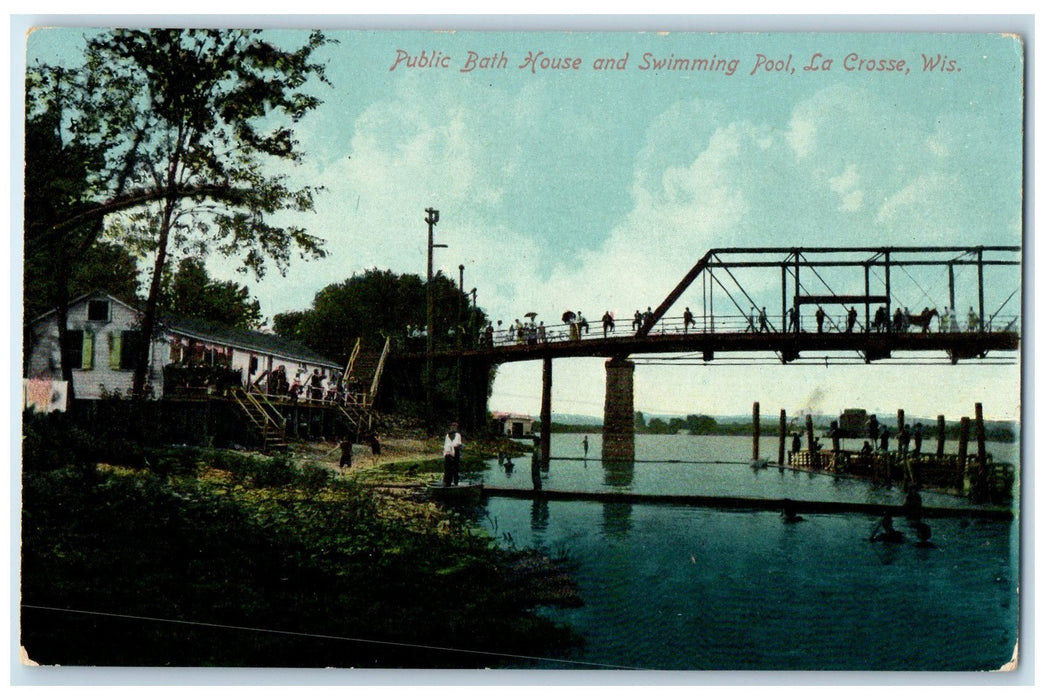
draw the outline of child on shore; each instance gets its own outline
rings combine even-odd
[[[346,437],[339,445],[341,451],[341,455],[339,463],[339,470],[344,470],[346,467],[351,468],[352,464],[352,442],[350,438]]]

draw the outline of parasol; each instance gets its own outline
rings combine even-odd
[[[571,311],[567,310],[562,316],[563,323],[570,323],[576,318],[576,314]]]
[[[528,312],[523,316],[532,320],[538,315],[537,312]]]

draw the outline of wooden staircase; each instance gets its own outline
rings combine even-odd
[[[263,451],[286,451],[289,447],[286,437],[286,425],[285,420],[279,412],[268,400],[264,394],[246,391],[241,388],[235,388],[232,393],[232,397],[243,413],[248,419],[256,435],[260,438]]]
[[[390,348],[390,338],[387,337],[381,354],[362,351],[361,339],[357,340],[345,372],[346,381],[349,388],[345,402],[339,409],[358,438],[373,432],[375,420],[374,400],[378,390],[382,373]]]

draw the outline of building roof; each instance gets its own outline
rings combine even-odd
[[[520,414],[508,412],[496,412],[490,412],[494,419],[499,420],[505,420],[528,421],[534,422],[535,420],[533,416],[525,414]]]
[[[136,313],[140,313],[140,310],[103,290],[95,290],[93,292],[82,294],[68,301],[67,308],[71,308],[76,305],[89,299],[104,297],[119,304],[124,307]],[[57,313],[57,309],[51,309],[33,319],[32,323],[35,324]]]
[[[196,319],[184,319],[167,323],[166,327],[169,332],[199,340],[217,343],[237,348],[286,358],[340,370],[341,365],[322,356],[301,343],[270,333],[229,327],[218,323]]]
[[[239,349],[277,356],[310,364],[340,370],[341,365],[317,353],[301,343],[269,333],[229,327],[219,323],[196,319],[183,319],[175,321],[160,321],[160,325],[168,331],[195,339],[234,347]],[[71,307],[90,298],[105,297],[139,314],[139,309],[102,290],[97,290],[90,293],[81,295],[69,301],[68,306]],[[36,323],[56,313],[54,309],[35,318]]]

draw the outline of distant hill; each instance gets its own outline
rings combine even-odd
[[[602,426],[602,417],[564,413],[552,412],[552,422],[557,424],[568,425],[595,426]]]
[[[602,416],[552,412],[553,430],[561,432],[576,432],[582,429],[602,428]],[[989,439],[997,439],[1011,441],[1019,437],[1019,424],[1006,421],[985,421],[985,430]],[[710,415],[720,427],[723,434],[730,434],[742,429],[750,430],[752,417],[749,413],[742,415]],[[768,414],[762,413],[761,420],[763,434],[768,435],[773,434],[777,423],[777,414]],[[831,414],[820,414],[814,413],[812,419],[818,431],[825,429],[833,420],[837,420],[838,416]],[[936,419],[907,415],[904,421],[911,425],[920,422],[935,435]],[[685,419],[685,415],[644,413],[644,417],[647,422],[657,420],[667,424],[673,419]],[[896,415],[879,416],[880,424],[895,432]],[[946,425],[948,437],[956,437],[959,421],[947,420]],[[799,416],[788,416],[789,422],[795,420]],[[537,424],[534,430],[540,430]]]

